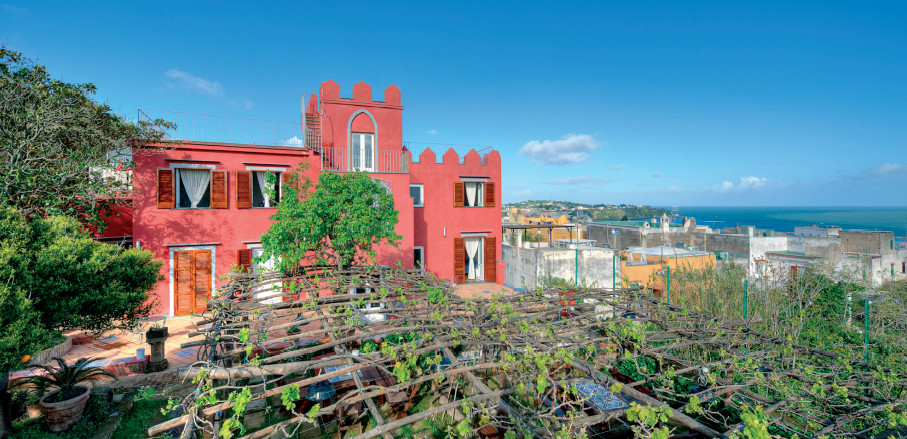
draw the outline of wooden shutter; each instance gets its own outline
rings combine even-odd
[[[495,183],[487,182],[484,185],[485,189],[485,193],[484,206],[487,207],[495,207]]]
[[[200,250],[192,252],[195,260],[192,269],[193,267],[194,287],[194,308],[193,312],[197,314],[203,313],[207,307],[207,301],[211,299],[212,294],[211,275],[212,265],[211,250]]]
[[[453,191],[454,207],[464,207],[464,197],[465,193],[464,188],[464,183],[460,182],[455,182],[453,187]]]
[[[174,253],[174,274],[175,278],[174,311],[174,315],[188,315],[193,311],[191,305],[193,293],[192,276],[192,251],[180,251]]]
[[[248,209],[252,207],[252,190],[251,171],[236,171],[235,181],[236,183],[236,208],[241,209]]]
[[[175,207],[174,172],[172,169],[166,168],[159,168],[157,171],[157,208],[164,208],[171,209]]]
[[[252,265],[253,249],[241,249],[237,251],[237,260],[236,264],[245,272],[252,273]]]
[[[465,261],[466,256],[465,247],[465,238],[454,238],[454,269],[455,283],[462,284],[466,282]]]
[[[494,237],[485,237],[484,242],[485,242],[484,249],[484,280],[487,282],[496,282],[496,238]]]
[[[210,196],[211,202],[211,208],[224,209],[228,207],[227,194],[226,171],[220,170],[213,170],[211,177],[211,192]]]

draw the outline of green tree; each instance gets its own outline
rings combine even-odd
[[[628,221],[629,219],[630,218],[626,215],[624,215],[621,219],[620,221]]]
[[[10,373],[22,368],[28,364],[22,360],[48,346],[50,342],[50,332],[41,327],[38,313],[34,309],[31,302],[22,290],[10,288],[4,285],[0,289],[0,438],[5,437],[11,433],[10,396],[8,387]]]
[[[263,254],[257,259],[264,261],[274,258],[280,271],[291,271],[305,261],[316,264],[328,264],[340,267],[369,262],[377,255],[376,246],[386,243],[396,247],[402,237],[394,232],[398,217],[391,191],[364,172],[336,173],[324,171],[319,175],[317,188],[305,174],[307,163],[300,163],[300,167],[286,175],[283,197],[276,213],[270,217],[273,222],[262,238]]]
[[[61,331],[75,327],[99,333],[112,329],[130,327],[139,319],[152,314],[158,304],[148,294],[163,277],[160,273],[162,261],[153,259],[153,253],[139,249],[127,249],[93,240],[77,220],[67,217],[37,218],[27,222],[21,213],[9,208],[0,209],[0,279],[9,279],[10,287],[20,289],[29,297],[38,316],[39,327],[50,330]]]
[[[134,122],[114,114],[109,106],[95,102],[91,97],[97,89],[92,83],[72,84],[52,78],[44,67],[36,64],[21,54],[0,46],[0,203],[16,209],[28,218],[62,215],[72,216],[101,229],[105,227],[103,217],[112,213],[115,205],[128,203],[126,196],[131,190],[131,183],[126,172],[113,172],[118,168],[128,170],[134,168],[133,145],[165,144],[163,129],[175,126],[160,120]],[[141,148],[136,154],[153,154],[161,148]]]

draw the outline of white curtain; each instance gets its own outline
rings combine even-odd
[[[196,208],[198,204],[203,197],[208,187],[210,179],[211,171],[207,169],[180,169],[179,172],[180,179],[190,199],[192,208]]]
[[[467,200],[468,206],[476,206],[475,202],[477,194],[477,188],[478,184],[474,183],[467,182],[465,185],[465,189]]]
[[[474,261],[479,247],[479,239],[465,239],[465,247],[468,259],[468,266],[469,268],[468,279],[473,281],[476,277],[475,269],[475,265]]]
[[[264,207],[270,207],[270,195],[268,190],[273,190],[273,187],[268,185],[267,180],[266,182],[267,172],[265,171],[255,171],[254,173],[256,177],[262,192],[264,200]]]

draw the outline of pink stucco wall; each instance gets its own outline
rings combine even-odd
[[[414,208],[414,246],[425,246],[426,269],[442,278],[453,279],[454,274],[453,239],[460,237],[462,232],[489,232],[487,236],[496,238],[496,282],[500,284],[505,280],[501,249],[502,238],[501,221],[501,158],[497,151],[488,152],[484,165],[479,154],[472,150],[467,153],[463,164],[459,164],[459,156],[453,149],[449,150],[442,156],[443,163],[436,163],[436,155],[431,149],[427,149],[420,155],[419,162],[410,164],[411,183],[424,185],[425,208]],[[495,207],[454,207],[453,186],[455,182],[460,182],[462,177],[484,177],[495,184]]]
[[[171,314],[170,248],[167,244],[185,244],[214,243],[214,262],[215,286],[220,287],[225,283],[217,278],[229,271],[236,260],[237,250],[248,248],[242,241],[259,241],[261,236],[268,228],[271,222],[269,218],[277,209],[236,209],[235,176],[233,171],[240,170],[245,171],[249,163],[290,164],[289,169],[296,168],[300,162],[306,161],[310,163],[307,175],[316,180],[319,168],[316,156],[309,151],[298,148],[258,147],[206,144],[183,144],[174,149],[149,156],[136,155],[137,168],[134,183],[136,204],[133,220],[133,242],[153,253],[165,263],[161,270],[166,279],[158,285],[155,292],[161,303],[159,313]],[[169,168],[171,163],[196,163],[214,165],[216,170],[227,170],[227,189],[228,209],[157,209],[156,173],[158,168]],[[192,160],[213,162],[190,162]]]

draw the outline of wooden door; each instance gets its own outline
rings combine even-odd
[[[212,259],[210,250],[198,250],[194,251],[182,251],[174,252],[175,298],[174,315],[200,314],[204,312],[212,295],[211,277],[212,273]]]

